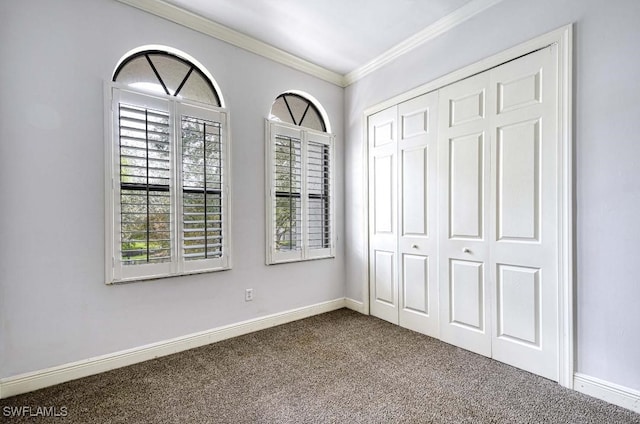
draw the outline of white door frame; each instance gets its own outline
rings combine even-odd
[[[364,205],[369,205],[367,119],[370,115],[410,99],[440,88],[553,44],[558,45],[558,142],[558,174],[560,182],[558,204],[558,233],[559,237],[558,278],[558,331],[559,337],[558,344],[559,354],[558,359],[559,385],[573,389],[575,336],[574,317],[574,293],[573,174],[572,93],[573,69],[573,25],[569,24],[456,71],[366,109],[363,116],[364,164],[363,187]],[[369,314],[369,268],[368,261],[363,262],[363,272],[366,277],[362,282],[363,313]],[[364,251],[369,252],[369,229],[368,214],[364,215]]]

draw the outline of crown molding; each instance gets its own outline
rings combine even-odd
[[[350,72],[344,76],[344,85],[347,86],[359,80],[401,56],[457,26],[476,15],[504,0],[473,0],[450,14],[440,19],[414,35],[401,42],[366,64]]]
[[[446,32],[503,0],[472,0],[460,8],[398,44],[366,64],[344,75],[335,72],[296,56],[278,48],[203,17],[161,0],[116,0],[122,3],[142,10],[251,52],[321,79],[341,87],[346,87],[414,49]]]
[[[122,3],[142,10],[220,40],[269,59],[306,73],[344,88],[344,76],[303,59],[249,36],[183,9],[160,0],[116,0]]]

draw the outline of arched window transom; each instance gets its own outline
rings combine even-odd
[[[327,132],[327,127],[321,114],[317,107],[308,99],[298,94],[290,93],[284,93],[278,96],[272,106],[271,110],[270,119],[277,120],[287,123],[323,132]]]
[[[113,81],[141,90],[164,94],[211,105],[221,107],[220,97],[211,81],[197,66],[186,59],[168,52],[159,50],[147,50],[133,54],[122,61],[114,73]]]

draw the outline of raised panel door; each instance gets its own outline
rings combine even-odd
[[[398,325],[399,293],[398,285],[397,218],[397,107],[393,107],[368,117],[369,167],[369,294],[370,314]]]
[[[558,192],[559,178],[557,174],[558,146],[557,121],[557,46],[552,46],[500,66],[490,71],[491,85],[497,93],[494,104],[490,107],[492,128],[495,137],[491,142],[491,188],[492,204],[490,234],[493,322],[492,348],[493,358],[554,380],[558,380]]]
[[[438,207],[439,211],[439,256],[438,260],[439,280],[440,337],[444,341],[487,356],[491,356],[491,336],[489,290],[489,244],[487,238],[489,203],[489,149],[490,125],[487,108],[492,103],[493,95],[489,88],[489,74],[485,72],[443,88],[439,92],[439,125],[438,129],[439,169]]]
[[[432,92],[398,104],[398,120],[399,124],[398,139],[398,218],[399,289],[401,294],[399,309],[399,322],[402,326],[437,338],[439,331],[438,325],[437,242],[436,210],[437,196],[436,190],[437,186],[437,92]]]

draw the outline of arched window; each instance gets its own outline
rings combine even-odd
[[[279,95],[276,99],[272,106],[270,116],[271,119],[319,131],[326,132],[327,128],[325,121],[318,108],[313,102],[301,95],[293,92],[288,92]]]
[[[267,124],[267,141],[266,180],[268,185],[267,224],[267,264],[334,257],[333,187],[333,152],[334,136],[328,133],[329,124],[323,108],[310,96],[300,92],[285,92],[277,97],[272,106]]]
[[[113,75],[113,81],[141,90],[164,94],[211,105],[221,107],[220,97],[211,79],[195,64],[184,58],[170,52],[169,51],[155,50],[142,50],[129,55],[120,62]]]
[[[107,282],[128,281],[226,269],[229,265],[228,188],[228,113],[223,107],[223,100],[215,82],[206,69],[185,54],[172,49],[144,48],[129,53],[120,62],[114,72],[109,92],[111,99],[111,116],[110,135],[107,139],[107,167],[108,181],[113,182],[107,190],[107,250],[112,256],[107,265]]]

